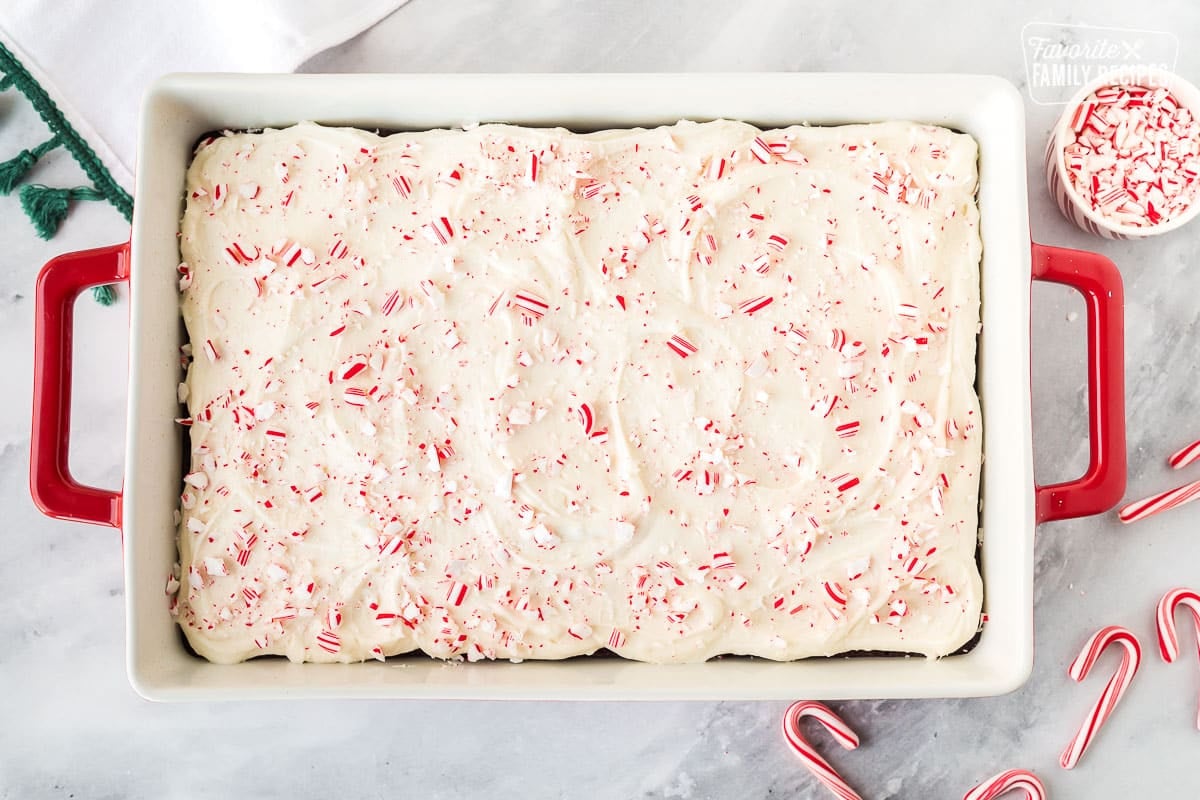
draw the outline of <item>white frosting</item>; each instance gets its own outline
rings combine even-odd
[[[499,126],[381,136],[304,124],[281,131],[226,135],[201,145],[190,170],[182,236],[182,308],[194,355],[181,391],[189,408],[192,455],[184,492],[174,610],[195,651],[218,663],[277,653],[298,661],[353,661],[421,650],[435,657],[557,659],[607,648],[627,658],[668,663],[734,653],[783,660],[861,650],[945,655],[965,644],[979,626],[982,591],[976,559],[981,427],[973,384],[979,319],[976,144],[969,136],[909,123],[768,131],[725,121],[585,135]]]

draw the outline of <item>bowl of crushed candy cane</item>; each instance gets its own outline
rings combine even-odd
[[[1109,239],[1133,239],[1166,233],[1181,227],[1200,212],[1200,91],[1192,83],[1166,70],[1145,70],[1135,75],[1107,74],[1082,87],[1062,114],[1047,145],[1046,168],[1049,189],[1064,215],[1084,230]]]

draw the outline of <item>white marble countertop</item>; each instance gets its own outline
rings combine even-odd
[[[5,388],[0,394],[0,544],[0,642],[0,753],[0,798],[67,797],[403,796],[638,797],[826,797],[778,735],[783,703],[622,703],[292,702],[175,706],[149,704],[135,695],[125,679],[122,572],[118,532],[49,520],[34,510],[27,488],[34,276],[40,263],[61,252],[123,240],[128,228],[113,210],[93,203],[74,212],[55,241],[39,242],[10,197],[0,199],[0,352]],[[1009,766],[1031,767],[1045,779],[1052,797],[1199,796],[1195,705],[1200,682],[1189,632],[1180,664],[1164,666],[1154,646],[1153,604],[1176,584],[1200,587],[1200,503],[1128,528],[1110,515],[1041,527],[1037,543],[1035,671],[1027,686],[1005,697],[976,700],[835,703],[864,739],[860,750],[846,754],[821,735],[813,739],[866,798],[959,797],[978,780]],[[1016,0],[985,14],[977,3],[910,2],[896,20],[873,4],[696,1],[652,4],[631,0],[583,5],[545,0],[506,4],[415,0],[377,28],[306,65],[320,71],[591,71],[800,70],[981,72],[1002,75],[1026,90],[1020,28],[1036,20],[1170,30],[1182,41],[1178,70],[1200,80],[1200,55],[1185,46],[1200,35],[1200,6],[1180,0],[1158,4],[1155,14],[1112,0]],[[1098,250],[1115,259],[1126,279],[1130,498],[1173,486],[1199,473],[1171,474],[1164,457],[1199,434],[1195,346],[1200,346],[1200,226],[1154,240],[1118,244],[1089,238],[1062,219],[1041,186],[1040,153],[1058,108],[1027,103],[1032,233],[1039,242]],[[1082,304],[1069,290],[1039,286],[1034,292],[1034,405],[1036,466],[1042,482],[1081,473],[1087,455]],[[113,487],[121,480],[127,309],[104,309],[85,299],[79,306],[73,467],[80,478]],[[1130,625],[1146,645],[1143,671],[1079,768],[1068,774],[1056,760],[1106,679],[1099,674],[1077,687],[1065,669],[1087,636],[1102,624]],[[9,93],[0,95],[0,160],[38,138],[33,120]],[[70,185],[73,168],[61,160],[39,168],[37,180]]]

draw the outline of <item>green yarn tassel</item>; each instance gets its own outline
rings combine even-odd
[[[19,195],[22,208],[33,223],[39,236],[44,239],[49,239],[54,235],[68,212],[72,189],[55,189],[39,185],[29,185],[22,188]]]
[[[115,302],[116,296],[113,285],[100,285],[92,288],[92,295],[95,301],[104,306],[110,306]]]
[[[28,185],[21,188],[20,201],[23,209],[33,223],[39,236],[44,239],[52,238],[68,212],[71,201],[78,200],[100,200],[105,198],[103,193],[88,187],[78,187],[71,189],[54,188],[41,185]],[[115,301],[116,297],[114,285],[100,285],[92,288],[92,295],[95,301],[104,306],[111,306]]]
[[[41,157],[60,145],[59,137],[54,137],[31,150],[24,150],[15,157],[6,162],[0,163],[0,195],[9,195],[23,179]]]
[[[104,199],[104,195],[91,187],[79,187],[71,189],[54,188],[37,184],[22,186],[19,196],[22,208],[33,223],[39,237],[45,239],[52,238],[68,212],[71,200],[93,200]]]
[[[0,194],[9,195],[26,178],[38,159],[56,147],[63,146],[88,176],[92,186],[69,189],[52,188],[40,185],[24,185],[19,192],[21,206],[33,223],[39,236],[46,240],[56,233],[69,209],[71,202],[81,200],[106,200],[118,210],[128,222],[132,219],[132,198],[114,179],[89,145],[71,125],[45,90],[4,44],[0,41],[0,93],[13,87],[26,99],[52,134],[52,138],[38,147],[24,151],[8,161],[0,164]],[[95,300],[103,305],[111,305],[115,299],[114,286],[94,286],[92,292]]]
[[[6,162],[0,163],[0,195],[9,195],[25,176],[35,163],[36,159],[30,150],[24,150],[15,157]]]

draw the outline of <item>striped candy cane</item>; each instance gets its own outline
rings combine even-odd
[[[1083,755],[1098,732],[1115,708],[1130,684],[1140,665],[1141,647],[1135,635],[1125,628],[1118,626],[1107,626],[1096,632],[1087,642],[1079,655],[1070,666],[1068,674],[1076,682],[1083,681],[1105,649],[1112,644],[1119,644],[1124,650],[1120,666],[1108,683],[1099,699],[1090,711],[1082,725],[1060,758],[1060,765],[1065,769],[1073,769]]]
[[[1045,800],[1046,796],[1045,788],[1039,778],[1031,772],[1019,769],[1012,769],[998,774],[988,779],[971,790],[964,796],[963,800],[994,800],[1013,790],[1019,790],[1024,792],[1027,800]]]
[[[799,701],[792,704],[786,711],[783,718],[783,733],[789,745],[802,758],[807,769],[824,785],[842,800],[862,800],[861,796],[850,787],[831,766],[806,740],[800,731],[799,724],[803,717],[812,717],[822,724],[846,750],[853,750],[859,746],[859,738],[831,709],[821,703],[810,701]]]
[[[1128,523],[1147,518],[1163,511],[1169,510],[1185,504],[1200,497],[1200,479],[1179,487],[1144,499],[1127,505],[1118,511],[1121,522]]]
[[[1169,457],[1168,462],[1171,467],[1175,469],[1181,469],[1200,459],[1200,440],[1197,440],[1174,453]]]
[[[1161,657],[1167,663],[1173,663],[1179,655],[1179,640],[1174,618],[1176,610],[1183,604],[1191,611],[1197,634],[1197,649],[1200,654],[1200,594],[1190,589],[1176,588],[1165,594],[1157,606],[1157,631]],[[1200,713],[1198,713],[1196,728],[1200,729]]]

